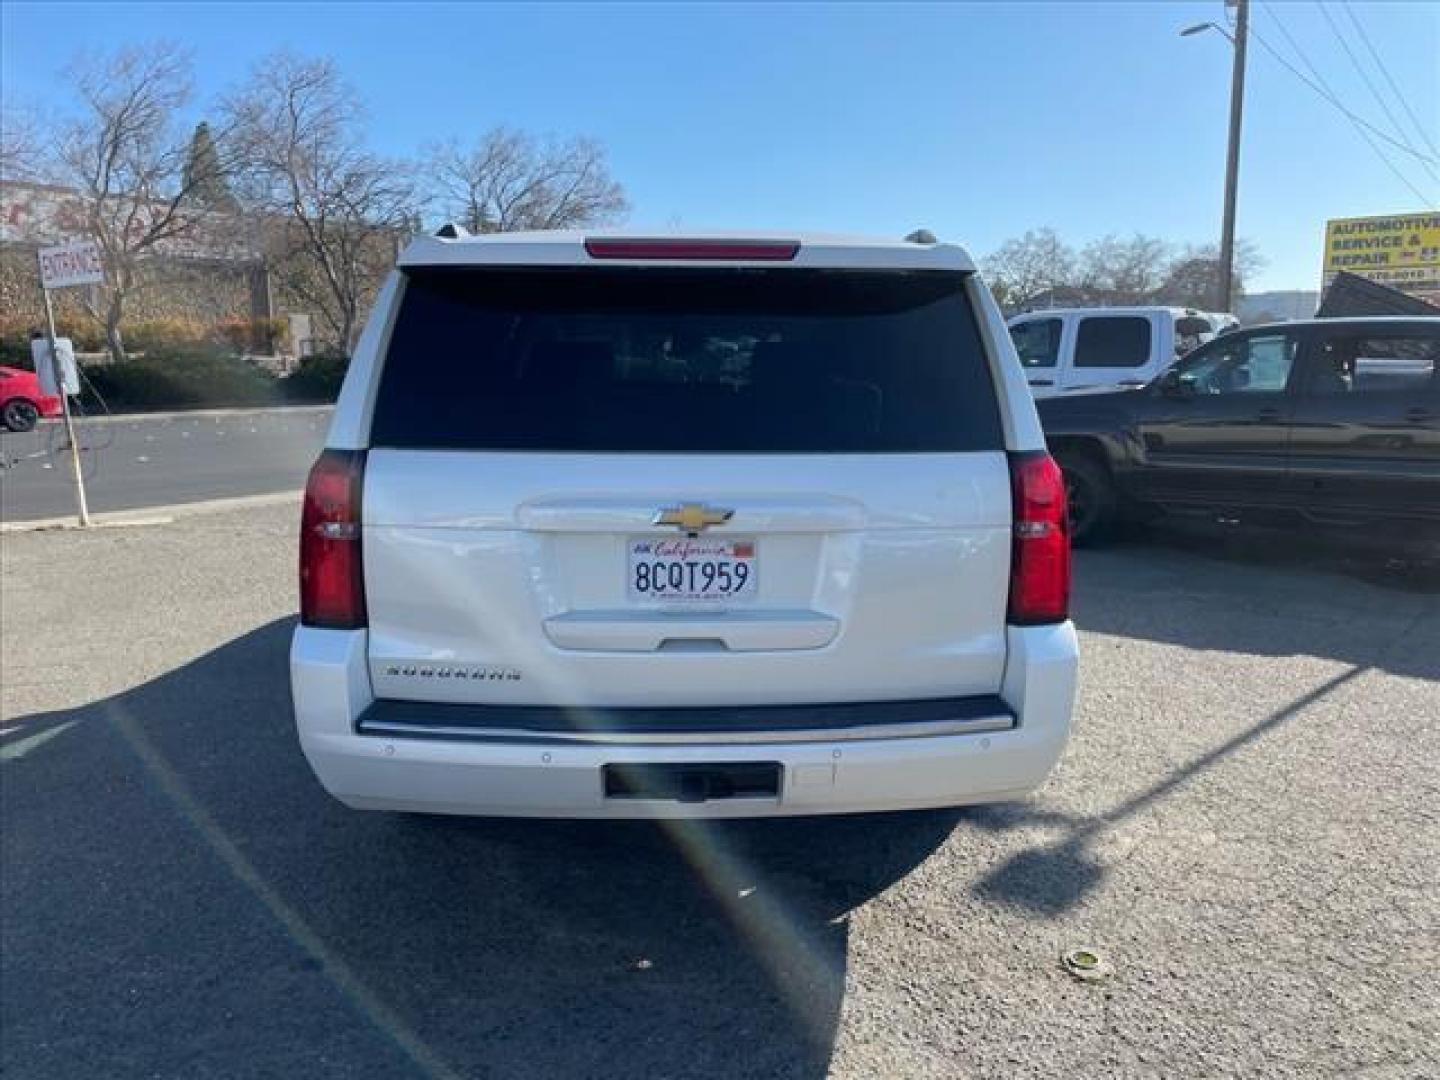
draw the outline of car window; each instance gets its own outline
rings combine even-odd
[[[1217,394],[1284,391],[1288,382],[1296,354],[1296,340],[1288,334],[1268,334],[1222,339],[1182,360],[1177,369],[1179,380],[1198,394]]]
[[[783,270],[539,269],[514,270],[437,268],[411,271],[387,354],[373,421],[372,442],[388,447],[615,453],[869,453],[970,451],[1003,447],[993,383],[961,274],[935,272]]]
[[[1056,366],[1063,324],[1060,318],[1039,318],[1013,325],[1010,331],[1023,368],[1047,368]]]
[[[1074,366],[1078,368],[1126,368],[1143,366],[1150,360],[1152,327],[1149,319],[1135,316],[1085,317],[1080,321],[1075,350]]]
[[[1214,328],[1208,319],[1197,316],[1184,316],[1176,319],[1174,324],[1175,344],[1175,351],[1177,355],[1183,356],[1194,350],[1214,336]]]
[[[1316,348],[1313,369],[1307,385],[1308,392],[1315,394],[1413,394],[1434,386],[1437,356],[1440,351],[1440,336],[1397,333],[1367,335],[1339,334],[1322,338]]]

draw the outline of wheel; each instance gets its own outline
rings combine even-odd
[[[24,432],[32,430],[36,425],[40,415],[38,407],[27,399],[15,398],[6,403],[0,415],[5,427],[14,432]]]
[[[1101,542],[1113,525],[1116,517],[1117,501],[1114,485],[1106,468],[1092,457],[1084,454],[1059,455],[1058,460],[1065,481],[1072,540],[1076,546],[1086,546]]]

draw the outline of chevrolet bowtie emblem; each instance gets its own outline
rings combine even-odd
[[[713,507],[693,502],[658,510],[651,523],[658,526],[672,526],[677,527],[687,534],[694,535],[711,526],[724,524],[730,520],[734,513],[733,509]]]

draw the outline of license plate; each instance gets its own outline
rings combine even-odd
[[[748,599],[754,595],[757,587],[757,545],[753,539],[727,538],[644,537],[631,539],[628,544],[628,593],[633,599],[687,602]]]

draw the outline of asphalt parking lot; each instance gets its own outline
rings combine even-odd
[[[99,513],[298,490],[324,438],[331,411],[330,406],[296,407],[88,417],[76,421],[77,436],[90,510]],[[15,522],[75,515],[77,505],[70,481],[70,461],[63,423],[46,420],[29,433],[0,432],[0,520]]]
[[[285,661],[293,610],[293,507],[191,516],[166,527],[12,534],[3,539],[3,872],[0,876],[0,1066],[13,1077],[493,1077],[1440,1076],[1440,903],[1440,593],[1429,579],[1283,549],[1152,536],[1077,557],[1077,612],[1084,648],[1076,739],[1052,783],[1023,805],[942,813],[689,827],[416,819],[351,812],[328,800],[310,776],[291,733]],[[1062,951],[1093,947],[1113,968],[1108,980],[1081,983],[1060,968]]]

